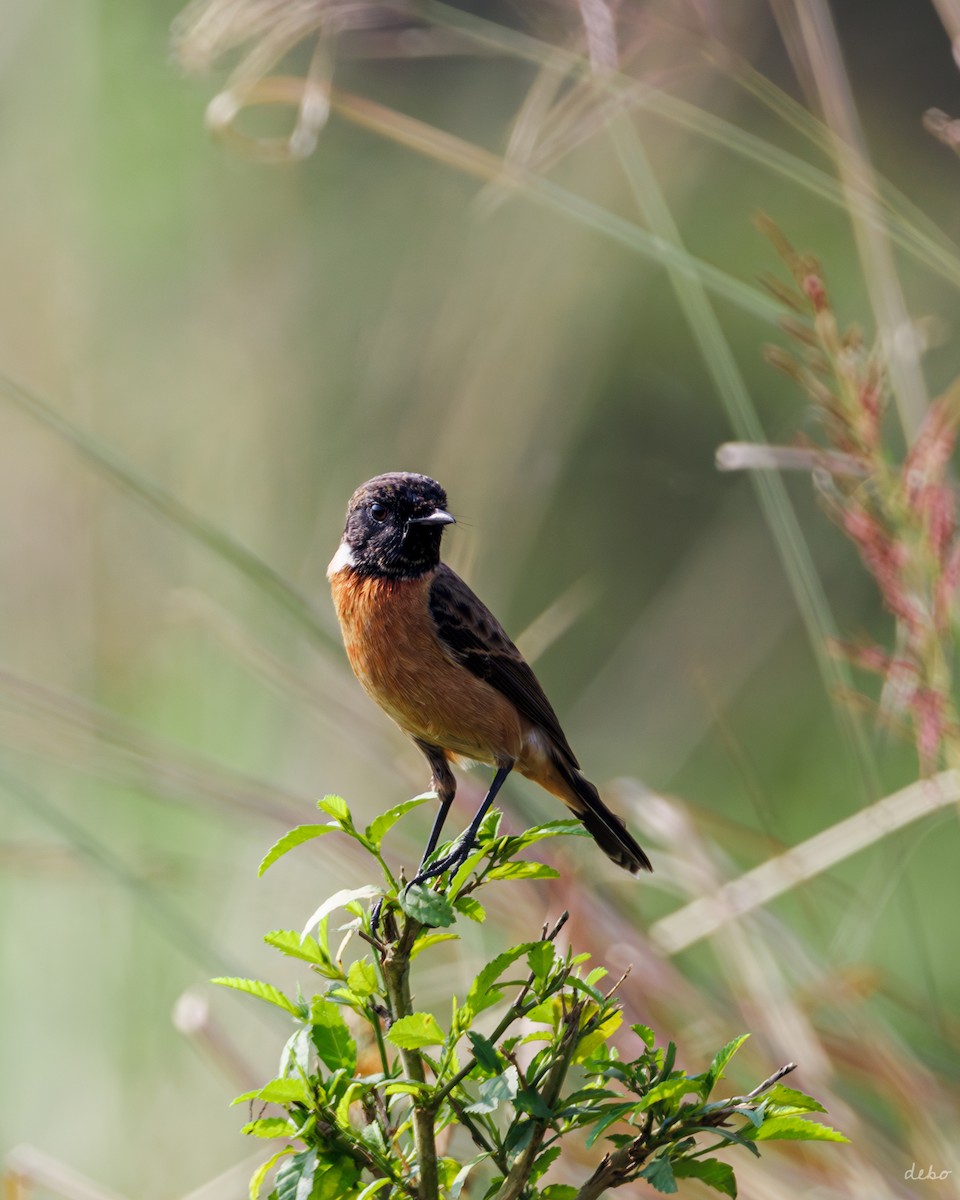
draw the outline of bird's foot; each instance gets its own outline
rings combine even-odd
[[[407,887],[417,884],[421,884],[444,873],[449,870],[460,867],[466,860],[476,845],[476,836],[469,831],[462,838],[458,840],[451,851],[428,866],[422,868]]]

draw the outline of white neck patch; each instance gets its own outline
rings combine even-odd
[[[341,541],[337,551],[328,566],[326,574],[328,579],[331,578],[342,570],[355,566],[356,562],[355,556],[346,541]]]

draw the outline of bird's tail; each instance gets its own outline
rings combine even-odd
[[[607,856],[618,865],[636,875],[641,870],[652,871],[653,867],[647,855],[626,828],[624,821],[607,807],[601,799],[596,787],[575,768],[553,756],[551,778],[549,782],[541,776],[536,780],[560,797],[577,817]]]

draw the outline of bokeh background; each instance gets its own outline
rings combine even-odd
[[[256,162],[255,143],[290,129],[288,108],[242,112],[228,146],[204,128],[205,106],[269,31],[270,4],[225,0],[191,16],[221,22],[170,47],[176,0],[2,0],[0,45],[0,1156],[30,1144],[45,1172],[82,1171],[106,1197],[243,1197],[251,1153],[230,1096],[272,1073],[285,1030],[251,1002],[209,986],[213,974],[254,975],[295,987],[296,972],[260,943],[267,929],[297,927],[329,891],[364,882],[362,865],[326,838],[255,879],[262,852],[328,791],[367,817],[423,789],[423,760],[359,692],[340,647],[324,577],[353,487],[384,469],[423,470],[444,482],[459,521],[446,552],[531,655],[583,764],[652,851],[658,873],[635,883],[580,841],[547,850],[564,872],[556,885],[523,885],[417,984],[426,1005],[475,973],[487,952],[570,907],[572,942],[615,970],[634,964],[623,994],[630,1015],[680,1039],[687,1068],[744,1029],[754,1034],[734,1081],[751,1086],[789,1058],[854,1146],[777,1150],[738,1165],[743,1196],[881,1197],[960,1195],[957,818],[950,808],[893,835],[691,948],[670,956],[647,935],[660,917],[917,778],[916,753],[839,700],[808,610],[813,596],[835,630],[889,640],[891,626],[853,549],[824,516],[802,474],[761,495],[754,479],[715,471],[716,446],[760,428],[772,442],[814,431],[800,391],[762,361],[763,345],[782,338],[756,279],[778,263],[750,218],[758,207],[822,261],[841,316],[874,335],[873,297],[820,108],[833,95],[854,108],[888,208],[880,226],[890,241],[931,396],[957,375],[960,161],[921,128],[924,109],[960,110],[960,78],[950,51],[948,0],[835,3],[838,59],[805,30],[831,28],[825,2],[623,3],[605,39],[604,6],[479,4],[381,19],[379,5],[340,6],[345,32],[331,48],[336,87],[479,147],[473,174],[442,139],[411,148],[391,115],[377,132],[336,108],[303,162]],[[305,73],[327,3],[290,4],[304,34],[274,71]],[[550,798],[511,780],[505,800],[511,823],[556,815]],[[391,834],[394,860],[413,865],[429,819],[422,809]],[[464,822],[485,781],[477,774],[462,783],[456,819]],[[523,177],[483,178],[508,149]],[[905,1178],[913,1165],[953,1173],[931,1183]],[[72,1194],[66,1175],[23,1195]],[[720,290],[699,291],[697,259]]]

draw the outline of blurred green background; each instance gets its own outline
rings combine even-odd
[[[957,1193],[958,999],[956,814],[948,810],[891,837],[673,961],[659,958],[643,933],[656,918],[915,778],[915,752],[862,722],[868,762],[850,748],[849,719],[833,701],[752,480],[714,471],[716,445],[739,436],[662,265],[559,206],[483,182],[333,115],[306,162],[267,167],[214,142],[202,112],[226,76],[184,77],[169,48],[178,2],[0,3],[0,498],[0,864],[0,1156],[24,1142],[128,1197],[183,1197],[253,1153],[228,1098],[272,1069],[284,1029],[205,981],[221,972],[295,979],[259,939],[269,928],[298,927],[328,891],[365,882],[326,839],[255,880],[261,854],[325,792],[341,792],[367,818],[424,787],[422,759],[359,692],[341,650],[324,577],[351,490],[381,470],[423,470],[444,482],[458,521],[446,553],[530,653],[583,764],[652,851],[658,874],[635,884],[578,840],[555,889],[517,884],[518,908],[497,914],[502,930],[466,930],[448,965],[467,981],[489,946],[571,906],[573,939],[613,968],[635,963],[626,994],[632,1017],[682,1037],[688,1055],[752,1029],[754,1082],[791,1057],[855,1147],[769,1155],[741,1175],[743,1196],[949,1196]],[[849,216],[794,175],[780,174],[662,113],[639,107],[627,119],[689,252],[749,286],[777,260],[750,220],[759,207],[823,261],[842,319],[874,326]],[[949,236],[960,236],[960,163],[920,128],[924,108],[960,109],[957,72],[933,5],[900,3],[836,5],[849,84],[877,167]],[[736,83],[718,41],[802,104],[804,93],[769,7],[749,3],[624,6],[623,72],[687,102],[828,173],[830,154]],[[400,35],[370,58],[359,35],[343,39],[335,83],[501,155],[538,76],[533,63],[495,52],[416,55]],[[785,484],[836,628],[887,640],[891,629],[854,551],[819,509],[806,476]],[[781,337],[770,319],[717,298],[719,322],[769,440],[813,431],[800,393],[762,361],[763,344]],[[560,152],[543,176],[615,219],[645,225],[604,120],[583,127],[555,124]],[[932,395],[958,372],[956,282],[898,251],[908,311],[933,332],[924,366]],[[476,5],[478,15],[552,45],[583,49],[578,9]],[[505,796],[511,822],[556,815],[550,797],[512,780]],[[413,865],[429,818],[420,811],[393,834],[395,860]],[[903,1179],[914,1160],[954,1174],[929,1186]],[[463,823],[485,780],[477,773],[462,785],[456,820]],[[248,133],[275,132],[285,114],[243,114]],[[244,1170],[208,1196],[245,1195]],[[422,981],[424,1002],[441,997],[450,977]],[[235,566],[233,543],[266,564]],[[602,94],[572,113],[588,120]]]

